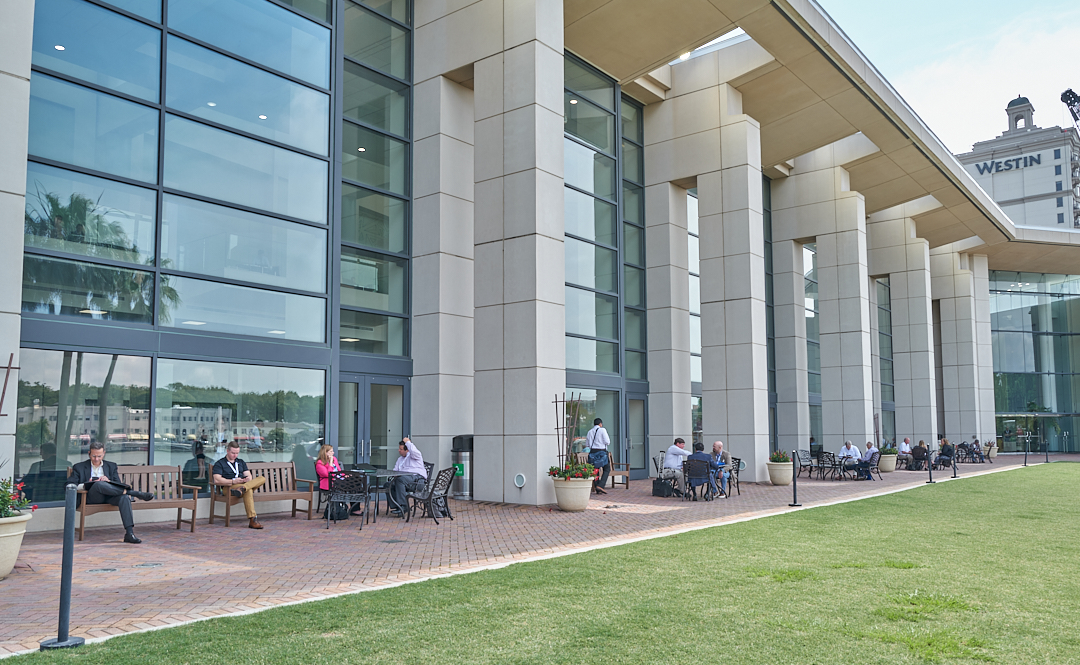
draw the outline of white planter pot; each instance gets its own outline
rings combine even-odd
[[[883,473],[894,472],[896,468],[897,459],[897,455],[880,455],[878,466],[879,471]]]
[[[0,518],[0,579],[5,578],[13,569],[17,560],[27,523],[32,517],[31,513],[26,512],[16,516],[7,518]]]
[[[766,462],[771,483],[774,485],[783,486],[791,484],[793,477],[793,467],[792,462]]]
[[[581,512],[587,508],[592,491],[593,485],[593,479],[563,479],[553,478],[557,504],[560,509],[567,512]]]

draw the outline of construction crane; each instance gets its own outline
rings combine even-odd
[[[1074,121],[1074,125],[1080,130],[1080,96],[1071,89],[1068,89],[1060,95],[1060,99],[1069,109]]]

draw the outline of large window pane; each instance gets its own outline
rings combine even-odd
[[[102,320],[152,323],[153,301],[153,277],[151,273],[110,267],[74,261],[47,258],[26,254],[23,261],[23,279],[22,312],[73,316]]]
[[[692,383],[702,383],[702,358],[698,355],[692,355],[690,358],[690,377]]]
[[[157,22],[161,22],[161,4],[160,0],[110,0],[110,4]]]
[[[587,239],[613,246],[617,244],[616,235],[616,209],[613,205],[572,189],[564,188],[565,232]]]
[[[689,312],[696,314],[700,314],[701,310],[700,285],[700,277],[693,275],[689,275]]]
[[[644,238],[645,234],[644,230],[636,226],[629,224],[624,224],[624,246],[625,244],[624,259],[627,262],[642,266],[645,266],[645,242]]]
[[[409,114],[409,87],[390,78],[380,75],[352,62],[344,61],[343,92],[343,112],[346,116],[395,134],[405,136],[407,129],[407,118]]]
[[[186,483],[205,489],[211,475],[209,471],[215,461],[225,455],[227,442],[237,441],[241,448],[240,457],[247,462],[295,462],[297,477],[313,479],[315,461],[324,436],[325,370],[164,359],[157,362],[154,452],[155,464],[181,465]]]
[[[644,311],[628,309],[624,311],[624,325],[626,345],[631,348],[644,349],[646,337],[646,315]]]
[[[271,291],[175,276],[163,276],[158,314],[158,325],[164,327],[316,342],[325,342],[325,299]]]
[[[630,379],[647,380],[646,363],[646,354],[642,352],[628,350],[624,352],[626,377]]]
[[[345,55],[367,65],[401,79],[409,79],[409,32],[389,21],[351,2],[346,1],[342,29]]]
[[[565,278],[567,282],[596,289],[613,292],[617,292],[617,253],[609,249],[567,237],[564,242],[565,254]]]
[[[342,126],[342,173],[345,178],[402,195],[408,195],[407,164],[408,145],[401,141],[385,136],[374,131],[345,122]]]
[[[105,442],[106,459],[119,464],[148,464],[150,385],[150,358],[143,357],[23,348],[20,353],[14,476],[22,478],[28,498],[35,503],[63,500],[68,467],[87,458],[91,441]]]
[[[328,164],[320,160],[170,115],[166,121],[164,172],[164,186],[302,219],[325,223],[327,212]]]
[[[156,207],[156,192],[150,190],[31,162],[27,166],[26,207],[24,221],[24,243],[28,246],[136,263],[151,263],[153,259]]]
[[[598,153],[568,138],[564,138],[564,174],[566,183],[588,192],[608,198],[614,199],[616,195],[615,180],[615,160]]]
[[[166,103],[172,108],[253,134],[323,155],[328,155],[329,127],[329,96],[171,35],[168,41],[168,69]]]
[[[643,148],[623,140],[622,144],[623,166],[623,177],[637,183],[644,183],[643,167]]]
[[[169,0],[169,27],[274,69],[325,88],[329,87],[330,59],[330,30],[266,0]]]
[[[40,74],[35,73],[31,79],[28,153],[33,155],[151,183],[157,182],[158,111],[150,108]]]
[[[321,229],[172,195],[166,195],[163,208],[161,251],[163,267],[213,276],[317,292],[326,292],[326,276],[327,232]]]
[[[160,69],[160,30],[81,0],[48,0],[36,4],[33,31],[33,64],[150,101],[158,101]]]
[[[614,154],[615,136],[615,120],[614,115],[582,100],[580,95],[566,91],[564,95],[564,130],[601,150],[610,154]]]
[[[407,202],[342,183],[342,241],[394,252],[406,252],[406,226]]]
[[[566,287],[566,302],[565,309],[566,331],[570,333],[610,339],[618,339],[618,299],[571,287]]]
[[[623,185],[623,216],[624,220],[640,226],[644,226],[644,202],[643,189],[635,185],[624,182]]]
[[[341,310],[340,337],[340,347],[343,352],[349,352],[399,356],[407,355],[407,319],[389,316],[345,310]]]
[[[687,229],[689,233],[699,235],[699,208],[698,197],[691,195],[687,195]]]
[[[409,0],[358,0],[363,4],[374,9],[403,23],[407,24],[410,22],[409,11]]]
[[[621,135],[640,144],[643,143],[642,111],[640,108],[624,99],[621,102]]]
[[[332,0],[280,0],[285,4],[304,12],[318,19],[329,23],[332,19],[331,12],[333,5]]]
[[[569,58],[564,58],[564,87],[577,93],[611,111],[615,111],[615,87],[613,83],[601,75]]]
[[[690,351],[691,353],[700,355],[702,352],[701,329],[701,317],[698,315],[691,315],[689,318],[689,333]]]
[[[693,274],[700,274],[700,246],[699,237],[692,235],[688,235],[688,271]]]
[[[566,338],[566,368],[571,369],[612,373],[618,373],[618,344],[572,337]]]
[[[341,248],[341,304],[348,306],[359,307],[401,313],[405,313],[407,286],[407,262],[404,260],[346,247]]]

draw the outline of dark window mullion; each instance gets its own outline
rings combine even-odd
[[[410,204],[413,199],[409,196],[400,194],[369,184],[364,183],[344,177],[342,177],[340,182],[378,194],[384,195]],[[406,171],[407,175],[411,176],[410,172]]]
[[[63,73],[38,65],[32,65],[32,72],[38,73],[104,94],[160,111],[162,107],[160,101],[161,93],[159,89],[159,102],[155,102],[120,91],[67,74]]]
[[[568,139],[598,154],[608,157],[617,162],[618,162],[617,156],[613,154],[604,151],[582,139],[568,132],[564,132],[564,138]]]
[[[405,136],[395,134],[386,130],[348,116],[342,115],[342,121],[349,124],[366,129],[399,141],[403,143],[411,144],[411,139]]]
[[[618,196],[614,199],[610,199],[585,190],[570,183],[564,182],[564,186],[568,188],[591,197],[604,202],[618,206]]]
[[[166,114],[240,136],[322,161],[329,162],[330,157],[269,138],[214,121],[169,107],[166,107]]]
[[[299,295],[307,297],[324,298],[328,295],[324,292],[316,292],[291,288],[282,286],[270,285],[263,283],[192,272],[172,269],[162,268],[159,272],[164,276],[174,276],[222,284],[239,286],[261,290]]]
[[[384,316],[405,320],[410,320],[409,314],[397,312],[392,312],[357,306],[343,304],[339,305],[340,309],[349,311]]]

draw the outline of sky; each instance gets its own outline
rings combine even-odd
[[[969,152],[973,143],[994,138],[1007,128],[1006,104],[1019,95],[1029,98],[1035,108],[1034,124],[1041,127],[1072,126],[1072,118],[1058,97],[1068,87],[1080,92],[1080,2],[1056,0],[979,0],[816,0],[949,149],[955,153]]]

